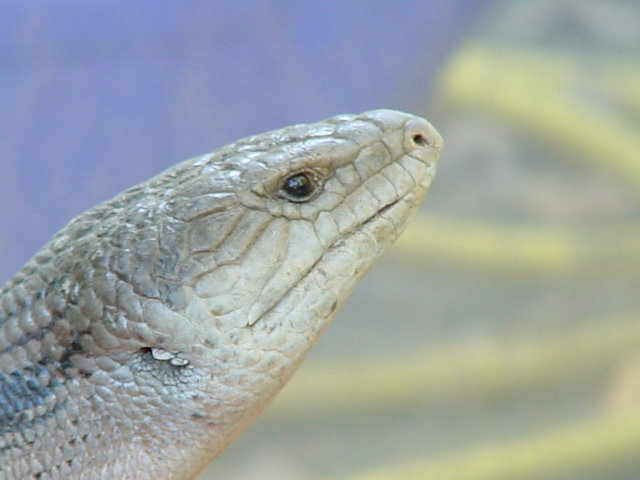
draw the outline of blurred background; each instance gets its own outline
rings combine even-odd
[[[338,114],[387,107],[424,115],[442,132],[446,145],[437,176],[427,200],[399,242],[362,283],[280,398],[197,479],[235,480],[594,479],[633,480],[640,474],[640,1],[591,0],[305,1],[188,2],[0,0],[0,281],[5,281],[71,217],[185,158],[208,151],[246,135]]]

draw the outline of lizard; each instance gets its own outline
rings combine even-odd
[[[50,479],[191,479],[237,437],[286,383],[360,279],[395,240],[429,188],[443,144],[440,134],[423,118],[398,111],[380,109],[356,115],[339,115],[313,124],[299,124],[253,136],[182,162],[76,217],[35,254],[0,290],[0,480]]]

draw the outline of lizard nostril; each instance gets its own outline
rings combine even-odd
[[[442,149],[442,139],[436,130],[425,120],[418,117],[412,117],[404,124],[404,148],[407,153],[411,152],[415,155],[423,155],[431,162],[436,160]]]
[[[412,138],[413,143],[418,147],[423,147],[429,145],[429,141],[428,141],[427,137],[422,134],[414,134]]]

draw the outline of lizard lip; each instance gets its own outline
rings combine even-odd
[[[374,212],[368,217],[366,219],[355,226],[352,231],[376,220],[401,202],[414,197],[419,196],[420,198],[425,195],[435,174],[435,162],[429,162],[427,165],[427,170],[424,174],[424,178],[419,181],[416,180],[415,186],[396,198]]]

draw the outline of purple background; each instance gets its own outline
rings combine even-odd
[[[0,1],[0,228],[0,284],[11,275],[66,222],[89,207],[187,157],[211,150],[240,137],[297,122],[314,121],[334,114],[389,106],[421,113],[433,73],[480,10],[492,2],[466,1],[291,1],[269,2],[79,1],[59,0],[26,2]]]

